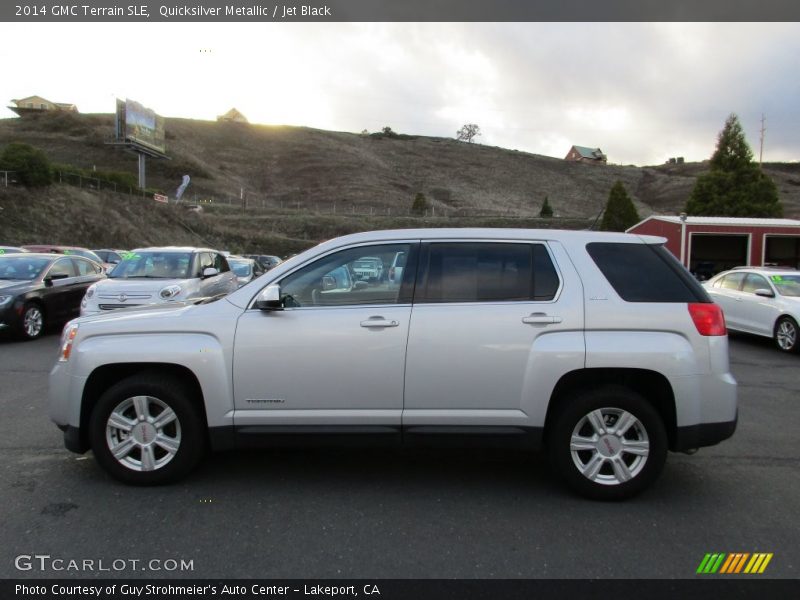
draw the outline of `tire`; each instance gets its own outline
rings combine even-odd
[[[779,318],[775,325],[773,338],[776,346],[780,351],[790,353],[797,353],[799,348],[798,339],[799,330],[797,322],[792,318],[788,316],[784,316]]]
[[[573,399],[567,399],[561,406],[548,430],[547,447],[551,466],[572,490],[585,497],[598,500],[622,500],[638,494],[655,481],[663,468],[667,452],[667,436],[661,416],[642,396],[622,386],[609,386],[594,390],[581,392]],[[622,432],[616,432],[616,425],[622,418],[624,423]],[[573,436],[585,439],[576,440]]]
[[[27,341],[37,339],[43,335],[45,328],[45,318],[44,311],[40,304],[33,302],[29,302],[24,305],[19,325],[18,333],[20,338]]]
[[[151,371],[138,374],[117,383],[103,393],[92,412],[89,427],[91,446],[97,461],[112,477],[129,484],[146,486],[172,483],[184,477],[194,468],[204,452],[206,444],[206,425],[192,401],[186,387],[177,379],[165,378],[160,373]]]

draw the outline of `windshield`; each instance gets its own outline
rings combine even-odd
[[[191,253],[138,251],[122,254],[122,261],[108,274],[110,278],[122,278],[126,279],[135,278],[180,279],[189,279],[189,271],[192,257]]]
[[[49,258],[36,257],[28,258],[23,255],[16,255],[14,256],[0,256],[0,279],[7,280],[35,280],[52,260]]]
[[[228,258],[229,265],[234,272],[237,277],[246,277],[250,276],[251,272],[251,263],[244,261],[236,261]]]
[[[770,278],[778,293],[784,296],[795,297],[800,297],[800,274],[796,275],[773,275]]]

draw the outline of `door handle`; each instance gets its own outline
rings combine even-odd
[[[544,313],[534,313],[529,316],[521,318],[523,323],[528,324],[544,325],[561,323],[563,319],[559,316],[549,316]]]
[[[379,328],[396,327],[399,325],[398,321],[393,320],[389,321],[382,317],[370,317],[369,319],[360,322],[360,326],[367,328]]]

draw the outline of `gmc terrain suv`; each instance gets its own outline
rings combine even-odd
[[[557,474],[576,491],[592,498],[621,499],[641,491],[657,478],[669,451],[688,451],[717,443],[733,435],[737,419],[736,382],[729,372],[727,336],[722,313],[692,276],[665,249],[661,238],[573,231],[482,229],[426,229],[360,233],[328,241],[282,263],[267,274],[223,298],[169,304],[75,319],[64,328],[59,357],[50,377],[50,416],[64,432],[66,448],[81,453],[91,448],[98,462],[114,477],[132,484],[164,484],[186,475],[209,448],[216,450],[262,444],[364,442],[498,444],[545,449]],[[400,251],[407,256],[401,279],[365,281],[354,276],[354,265],[370,257],[389,265]]]

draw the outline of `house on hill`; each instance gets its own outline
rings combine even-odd
[[[245,116],[239,111],[235,108],[231,108],[226,114],[217,116],[217,122],[226,122],[247,123],[249,122]]]
[[[76,105],[69,103],[61,103],[53,102],[39,96],[31,96],[26,98],[10,100],[16,105],[7,107],[16,113],[20,116],[36,112],[49,111],[53,111],[78,112]]]
[[[573,145],[564,160],[576,162],[586,162],[600,164],[607,164],[607,157],[600,148],[592,148]]]

